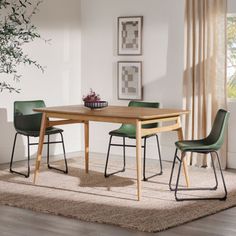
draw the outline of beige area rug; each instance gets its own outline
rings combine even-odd
[[[171,163],[164,163],[164,175],[156,177],[147,182],[142,182],[142,200],[138,203],[136,196],[136,185],[135,158],[127,158],[127,172],[105,179],[103,175],[105,160],[105,156],[98,156],[94,155],[90,157],[90,173],[85,175],[83,157],[69,159],[69,174],[67,175],[50,170],[42,165],[40,174],[36,185],[32,184],[33,173],[29,179],[9,173],[8,169],[0,171],[0,204],[12,206],[74,218],[85,221],[109,224],[136,230],[150,232],[155,232],[164,230],[222,210],[236,205],[236,174],[228,171],[224,172],[229,194],[227,201],[195,201],[175,202],[174,193],[169,191],[168,182],[170,173]],[[214,180],[212,170],[206,169],[190,168],[189,171],[192,185],[199,184],[205,186],[214,185]],[[115,170],[121,166],[122,158],[112,157],[110,164],[110,170]],[[156,167],[155,162],[152,160],[147,164],[148,174],[152,174]],[[222,183],[219,181],[220,186],[219,191],[212,191],[211,194],[216,195],[222,194]],[[197,193],[189,192],[184,194],[185,196],[198,195],[203,193]],[[63,166],[61,161],[56,164]]]

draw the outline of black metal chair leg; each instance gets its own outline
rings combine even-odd
[[[143,171],[144,169],[143,174],[143,180],[146,181],[149,179],[159,175],[162,175],[163,174],[162,167],[162,162],[161,158],[160,147],[159,142],[158,135],[154,135],[156,136],[157,144],[157,149],[159,158],[160,166],[160,171],[157,173],[148,177],[145,176],[145,172],[146,158],[146,137],[144,140],[144,164]]]
[[[217,152],[215,150],[215,154],[216,154],[219,166],[219,168],[221,175],[224,188],[225,194],[222,198],[219,199],[221,200],[226,200],[227,196],[227,190],[224,178],[221,166],[219,156]]]
[[[27,140],[28,152],[28,174],[27,172],[26,178],[28,178],[30,174],[30,145],[29,136],[27,136]]]
[[[176,190],[174,189],[176,188],[172,188],[172,180],[175,167],[176,160],[177,156],[177,152],[178,150],[177,147],[175,153],[172,166],[171,173],[169,181],[169,189],[172,191]]]
[[[112,138],[113,137],[111,134],[108,147],[106,162],[105,168],[104,175],[106,178],[110,176],[120,172],[124,172],[125,170],[125,158],[124,161],[124,165],[122,169],[108,174],[107,172],[108,164],[109,157],[110,153],[110,150]],[[124,140],[122,141],[124,142]],[[124,143],[123,144],[124,147]]]
[[[159,174],[160,176],[163,172],[162,161],[160,149],[160,145],[158,135],[156,135],[157,143],[158,152],[160,165],[160,170]]]
[[[68,166],[66,156],[65,148],[64,141],[62,133],[60,133],[62,142],[63,151],[65,164],[65,169],[64,173],[68,173]]]
[[[49,141],[48,143],[48,147],[47,160],[47,164],[49,169],[53,169],[59,171],[60,171],[66,174],[68,173],[68,168],[66,156],[64,142],[62,133],[60,132],[61,137],[61,141],[63,149],[63,152],[65,164],[65,169],[63,170],[64,169],[60,169],[50,165],[49,158]],[[48,142],[49,140],[49,135],[48,137]]]
[[[18,133],[16,133],[14,139],[12,151],[10,165],[10,172],[13,173],[12,164],[13,166],[13,161],[15,146]]]
[[[212,189],[212,190],[216,190],[218,186],[218,181],[216,171],[213,157],[212,153],[210,153],[212,162],[212,165],[214,173],[216,184],[215,185]]]
[[[227,191],[224,178],[223,176],[223,172],[222,171],[220,162],[218,154],[216,151],[212,151],[216,154],[219,166],[219,170],[221,174],[223,185],[225,193],[223,197],[199,197],[191,198],[193,197],[187,198],[178,198],[177,194],[179,190],[180,191],[184,191],[203,190],[216,190],[218,185],[218,182],[215,167],[214,162],[213,165],[213,169],[215,177],[216,182],[216,186],[212,188],[179,188],[179,181],[181,169],[182,163],[182,159],[184,158],[183,153],[180,161],[180,165],[177,177],[175,192],[175,199],[178,201],[183,201],[200,200],[226,200],[227,196]],[[211,152],[211,156],[212,158],[212,154]],[[213,162],[213,157],[212,160]]]
[[[49,156],[50,152],[49,147],[50,139],[50,135],[48,135],[47,146],[47,164],[48,168],[50,168],[49,161]]]
[[[125,149],[126,151],[125,137],[123,137],[123,168],[122,172],[126,171],[125,170],[126,162],[126,153]]]
[[[111,143],[112,137],[112,136],[111,134],[109,141],[108,149],[107,154],[106,162],[105,167],[104,176],[106,177],[110,176],[107,174],[107,169],[109,156]]]
[[[177,176],[176,185],[174,192],[175,190],[175,197],[176,201],[180,201],[184,199],[179,199],[177,196],[178,187],[179,183],[180,175],[181,171],[182,163],[183,154],[180,155],[182,155],[180,161],[179,159],[180,164],[179,162],[179,168]]]
[[[13,167],[13,162],[15,147],[18,133],[16,133],[14,139],[12,152],[10,164],[10,171],[11,173],[15,173],[23,176],[26,178],[30,177],[29,176],[30,171],[29,167],[30,169],[29,164],[29,153],[28,156],[28,169],[27,167],[28,171],[27,174],[22,173],[17,171],[14,171],[12,165]]]
[[[143,159],[143,181],[147,181],[147,179],[145,174],[146,170],[145,172],[146,168],[146,136],[144,139],[144,152],[143,156],[144,154]]]

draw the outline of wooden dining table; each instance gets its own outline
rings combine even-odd
[[[136,160],[137,182],[137,199],[141,200],[141,167],[141,141],[143,136],[154,134],[162,132],[177,131],[179,141],[183,139],[183,132],[181,124],[181,115],[185,115],[189,111],[178,109],[146,108],[142,107],[111,106],[101,109],[90,109],[81,105],[68,105],[66,106],[61,106],[38,108],[34,109],[35,112],[42,112],[42,117],[38,148],[33,182],[35,184],[39,174],[40,165],[42,157],[42,151],[45,133],[45,129],[52,126],[76,123],[82,123],[84,126],[84,130],[85,172],[89,173],[89,121],[102,122],[120,123],[127,124],[132,124],[136,126]],[[187,186],[189,186],[189,179],[186,161],[184,157],[183,165],[184,174]],[[152,128],[143,128],[142,125],[147,124],[151,124],[153,123],[159,123],[158,127]]]

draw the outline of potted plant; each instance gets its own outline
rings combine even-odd
[[[90,88],[90,92],[87,95],[83,96],[84,105],[87,107],[92,108],[90,109],[95,109],[102,108],[108,106],[108,102],[106,101],[101,101],[100,95],[96,93],[96,92],[91,89]]]

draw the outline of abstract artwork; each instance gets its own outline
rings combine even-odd
[[[142,98],[142,63],[139,61],[129,61],[131,62],[125,61],[119,61],[117,66],[118,72],[118,99],[125,99],[129,100],[132,99],[137,100],[141,100]]]
[[[141,55],[142,53],[142,30],[143,18],[142,16],[139,16],[135,17],[118,17],[118,55]]]

